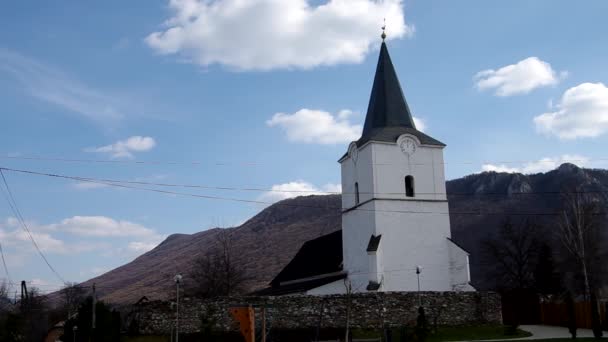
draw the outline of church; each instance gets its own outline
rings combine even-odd
[[[446,145],[417,129],[406,101],[387,48],[384,33],[362,135],[350,144],[346,153],[340,158],[342,193],[342,230],[306,242],[288,264],[271,282],[269,287],[257,293],[261,295],[284,295],[295,294],[322,295],[352,292],[427,291],[475,291],[470,284],[469,254],[451,240],[449,211],[446,193],[443,151]]]

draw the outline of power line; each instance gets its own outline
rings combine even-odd
[[[35,248],[38,252],[49,268],[61,281],[65,283],[64,279],[55,269],[50,263],[44,254],[39,247],[27,225],[19,209],[3,172],[0,167],[0,174],[2,178],[3,182],[8,194],[7,201],[11,209],[16,216],[18,220],[21,224],[21,226],[29,237]]]
[[[109,186],[123,184],[143,185],[178,188],[193,188],[209,190],[232,191],[255,192],[294,193],[332,195],[356,194],[353,192],[343,192],[310,190],[289,190],[266,188],[217,186],[195,184],[135,181],[77,176],[64,175],[0,167],[0,169],[16,172],[30,174],[63,178],[85,182],[95,183]],[[577,194],[586,193],[608,193],[608,190],[586,190],[584,191],[545,191],[523,192],[513,192],[506,194],[503,192],[464,192],[460,193],[452,192],[416,192],[417,195],[461,196],[469,196],[473,197],[488,196],[497,196],[544,195],[561,195],[567,193]],[[403,192],[361,192],[360,190],[359,194],[390,195],[403,195]]]
[[[190,161],[157,161],[151,160],[147,161],[133,160],[118,160],[96,159],[68,158],[40,156],[16,156],[0,155],[0,159],[16,160],[45,161],[75,163],[89,163],[112,164],[117,164],[160,165],[180,165],[203,166],[258,166],[269,165],[269,163],[257,162],[212,162]],[[432,164],[439,165],[473,165],[496,164],[515,164],[544,163],[549,164],[570,162],[573,163],[584,163],[592,161],[608,161],[608,158],[581,158],[583,159],[537,160],[522,160],[488,161],[481,161],[475,162],[471,161],[451,162],[436,163],[432,162],[428,163],[413,163],[409,165],[428,165]],[[394,163],[375,163],[372,165],[402,165]]]
[[[315,209],[344,210],[340,207],[320,206],[286,203],[277,203],[265,201],[207,195],[172,191],[150,188],[139,187],[121,184],[107,182],[90,178],[85,178],[48,173],[0,167],[0,170],[4,170],[26,174],[66,179],[106,185],[116,187],[159,193],[189,197],[207,199],[266,205],[273,205],[293,207],[301,207]],[[456,212],[414,211],[416,210],[392,210],[370,209],[356,207],[348,210],[354,211],[390,213],[412,214],[457,215],[473,215],[477,216],[482,215],[519,216],[555,216],[562,214],[559,212],[547,212],[543,213],[535,212],[484,212],[480,210],[476,211]],[[606,215],[606,212],[598,212],[593,215]]]

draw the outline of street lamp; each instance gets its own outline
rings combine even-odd
[[[75,324],[75,327],[74,325],[72,329],[73,331],[73,341],[75,342],[76,340],[76,333],[78,328]]]
[[[422,266],[418,265],[417,267],[416,265],[416,270],[418,285],[418,293],[419,305],[421,308],[422,304],[420,292],[420,275],[422,270]]]
[[[174,280],[176,284],[176,327],[175,325],[176,335],[175,342],[178,342],[179,336],[179,286],[182,280],[182,276],[178,273],[174,278]]]

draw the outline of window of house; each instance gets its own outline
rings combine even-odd
[[[414,191],[414,180],[413,176],[409,175],[405,177],[405,187],[406,197],[414,197],[415,192]]]
[[[360,203],[359,188],[358,183],[355,183],[355,204],[359,204]]]

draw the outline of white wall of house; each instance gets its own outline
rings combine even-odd
[[[469,284],[470,279],[469,253],[456,244],[451,240],[447,241],[450,254],[451,277],[454,291],[472,291],[476,290]]]
[[[306,292],[307,295],[320,295],[341,294],[345,294],[346,290],[345,279],[341,279],[312,289]]]
[[[442,147],[421,145],[416,137],[409,136],[416,144],[415,152],[407,155],[396,143],[370,142],[358,149],[355,159],[352,151],[340,160],[342,169],[343,211],[342,219],[344,267],[355,292],[365,291],[370,280],[378,279],[381,284],[379,291],[414,291],[418,289],[417,266],[421,266],[420,283],[421,290],[432,291],[448,291],[465,288],[455,286],[469,283],[468,255],[449,240],[450,234],[449,209],[446,195]],[[368,254],[366,250],[371,234],[382,235],[377,253]],[[414,176],[414,197],[407,197],[405,191],[405,176]],[[359,189],[359,206],[356,207],[355,182]]]

